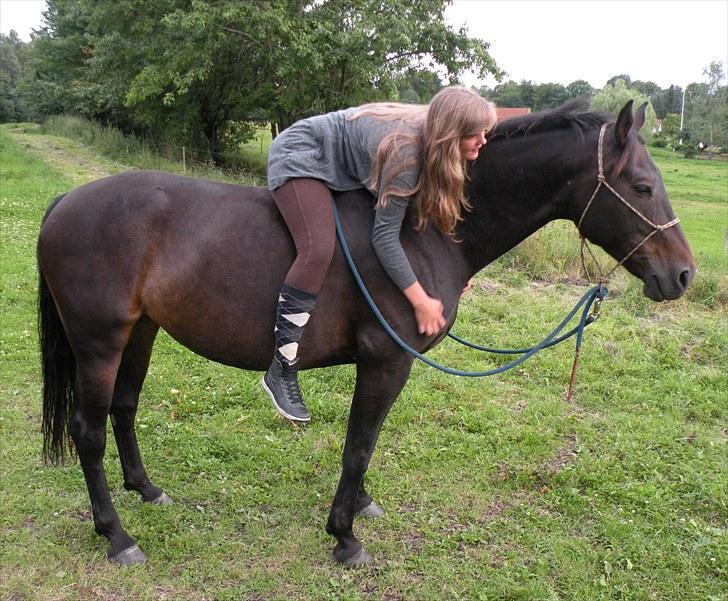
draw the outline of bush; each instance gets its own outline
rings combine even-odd
[[[651,145],[654,147],[659,148],[663,148],[667,147],[668,143],[667,139],[663,137],[659,136],[654,138]]]

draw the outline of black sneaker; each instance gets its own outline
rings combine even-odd
[[[261,381],[262,386],[271,398],[273,405],[280,415],[291,421],[303,423],[310,423],[311,417],[304,403],[297,381],[297,370],[282,364],[276,357]]]

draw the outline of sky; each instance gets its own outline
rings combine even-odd
[[[703,69],[713,61],[722,61],[725,73],[728,59],[728,0],[456,0],[447,11],[448,21],[456,27],[466,26],[470,36],[490,42],[489,52],[500,68],[508,73],[508,80],[567,84],[582,78],[596,88],[602,88],[610,77],[626,73],[633,80],[652,81],[664,89],[673,84],[683,87],[690,83],[704,81]],[[484,82],[491,87],[496,81],[491,79]],[[465,83],[473,84],[472,78]]]
[[[704,81],[703,69],[713,61],[722,61],[726,73],[728,60],[728,0],[456,0],[446,11],[446,18],[455,28],[466,27],[469,35],[490,43],[489,52],[501,69],[507,72],[507,80],[566,84],[579,79],[587,80],[594,88],[601,88],[613,75],[626,74],[634,80],[652,81],[664,89],[673,84],[683,87],[690,83]],[[30,41],[30,31],[41,26],[45,0],[0,0],[0,32],[7,34],[13,28],[24,41]],[[496,85],[495,79],[478,80],[472,73],[462,78],[467,85]]]

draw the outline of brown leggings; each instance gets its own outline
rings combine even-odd
[[[297,254],[296,258],[285,278],[285,284],[315,296],[322,286],[332,258],[335,244],[335,229],[332,208],[332,194],[329,188],[320,180],[308,178],[297,178],[289,180],[281,186],[272,191],[273,198],[293,238]]]

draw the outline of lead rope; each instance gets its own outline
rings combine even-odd
[[[523,354],[519,358],[498,368],[480,372],[471,372],[452,369],[441,365],[416,351],[402,340],[386,321],[374,302],[356,268],[347,245],[335,203],[332,204],[337,236],[349,267],[363,295],[379,322],[395,343],[411,355],[444,372],[456,375],[475,377],[488,376],[503,372],[516,366],[532,356],[539,351],[552,346],[576,334],[576,348],[566,400],[571,400],[575,383],[584,331],[586,326],[598,319],[602,303],[608,294],[606,283],[613,272],[623,264],[656,233],[664,231],[680,222],[677,217],[666,224],[658,225],[643,215],[627,201],[605,180],[603,160],[603,144],[607,124],[603,124],[600,131],[598,143],[598,183],[578,221],[577,226],[581,239],[580,255],[583,269],[588,279],[594,281],[589,272],[585,258],[585,249],[591,256],[599,272],[598,283],[585,294],[562,322],[538,345],[524,349],[501,350],[474,345],[448,332],[448,336],[466,346],[487,352],[502,354]],[[653,228],[651,232],[605,274],[581,230],[582,224],[586,215],[602,186],[606,187],[626,206],[634,213]],[[557,336],[583,305],[583,310],[578,326],[558,338]]]
[[[604,173],[603,154],[603,145],[607,125],[605,122],[600,129],[598,144],[598,182],[577,223],[577,229],[580,235],[580,258],[583,270],[588,280],[594,281],[589,271],[585,257],[585,249],[589,254],[599,273],[598,286],[606,285],[611,275],[621,266],[641,247],[658,232],[662,232],[678,224],[680,220],[676,218],[664,224],[656,224],[637,210],[607,181]],[[618,199],[638,217],[652,227],[652,231],[648,234],[628,253],[605,274],[600,264],[582,232],[582,224],[586,215],[602,186],[606,187]],[[567,397],[567,401],[571,399],[578,366],[580,351],[580,345],[577,341],[577,345]],[[597,305],[596,312],[600,309]]]
[[[582,313],[578,327],[560,339],[576,334],[577,338],[577,347],[581,346],[584,328],[590,323],[597,319],[601,302],[607,296],[607,288],[600,284],[595,286],[586,292],[560,324],[540,343],[528,349],[524,349],[522,356],[500,367],[484,371],[466,371],[449,368],[440,364],[420,353],[406,343],[402,339],[387,322],[368,291],[354,262],[349,249],[335,204],[331,202],[337,236],[344,256],[354,278],[369,306],[380,324],[397,345],[410,355],[439,370],[449,374],[470,377],[483,377],[502,373],[519,365],[541,350],[556,343],[558,335],[582,308]]]

